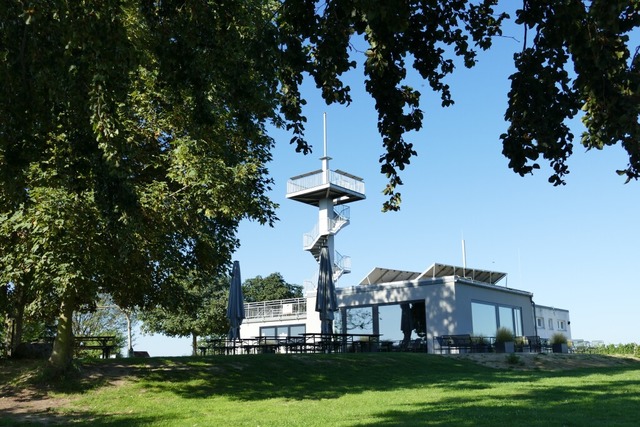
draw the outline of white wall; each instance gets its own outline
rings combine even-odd
[[[569,311],[564,309],[560,309],[548,306],[536,305],[536,316],[537,332],[540,337],[548,339],[555,333],[558,332],[562,333],[569,339],[571,339],[571,331]],[[538,318],[540,320],[543,326],[540,326]]]

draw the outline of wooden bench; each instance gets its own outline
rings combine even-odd
[[[74,346],[76,350],[99,350],[102,352],[101,357],[107,360],[110,356],[112,351],[118,347],[115,345],[116,336],[76,336],[75,339]]]

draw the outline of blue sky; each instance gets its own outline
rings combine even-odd
[[[288,283],[302,284],[315,278],[317,263],[302,247],[302,235],[312,229],[317,219],[317,209],[286,199],[286,181],[293,176],[321,168],[323,112],[327,112],[329,166],[364,178],[367,199],[351,204],[351,224],[336,236],[336,251],[352,257],[352,273],[339,279],[338,286],[356,285],[374,266],[421,272],[435,262],[462,265],[461,240],[465,239],[467,267],[508,272],[508,278],[499,284],[532,292],[536,303],[570,310],[572,337],[613,343],[640,342],[636,328],[640,321],[640,280],[635,271],[639,263],[640,228],[638,221],[640,206],[640,182],[625,183],[614,171],[626,167],[627,160],[620,146],[587,152],[576,142],[566,186],[554,187],[546,181],[551,172],[546,164],[534,176],[521,177],[509,170],[498,136],[508,128],[504,118],[513,64],[512,55],[521,48],[522,30],[506,27],[504,38],[497,38],[491,51],[479,53],[479,64],[470,71],[461,66],[446,82],[451,84],[455,106],[441,109],[438,95],[413,74],[407,83],[423,92],[424,129],[407,137],[419,153],[403,173],[401,212],[381,213],[386,178],[379,173],[378,157],[383,154],[373,102],[364,91],[362,71],[358,69],[347,76],[354,101],[350,106],[327,106],[309,81],[302,88],[308,103],[304,111],[308,118],[307,137],[315,151],[306,156],[296,153],[286,132],[273,131],[277,144],[269,171],[276,182],[270,197],[280,205],[277,224],[273,228],[246,221],[240,226],[241,247],[233,258],[240,261],[243,280],[279,271]],[[136,349],[147,350],[154,356],[190,354],[189,339],[175,340],[138,335]],[[578,141],[583,127],[576,121],[573,130]]]

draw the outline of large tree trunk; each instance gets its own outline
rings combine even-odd
[[[18,346],[22,341],[24,326],[24,311],[26,303],[25,304],[24,291],[21,285],[16,285],[16,290],[14,298],[14,309],[10,312],[12,317],[10,343],[10,353],[13,355]]]
[[[192,332],[192,354],[193,356],[197,356],[197,336],[195,332]]]
[[[73,359],[74,341],[72,326],[72,320],[74,308],[73,302],[73,297],[66,293],[62,300],[58,321],[56,335],[53,346],[53,350],[49,362],[55,371],[62,372],[70,367]]]
[[[18,306],[16,307],[15,316],[13,320],[12,325],[11,347],[10,349],[12,355],[18,346],[22,341],[23,332],[24,328],[24,305],[20,302],[18,302]]]

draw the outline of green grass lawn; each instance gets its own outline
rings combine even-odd
[[[103,361],[87,361],[81,364],[81,375],[47,387],[46,392],[61,403],[53,409],[32,419],[8,410],[0,412],[0,426],[46,424],[106,426],[280,426],[439,425],[476,426],[481,425],[581,426],[588,425],[637,426],[640,419],[640,362],[606,368],[589,368],[548,372],[536,370],[491,369],[465,360],[422,354],[372,353],[341,355],[283,355],[221,356],[190,358],[123,359]],[[3,361],[0,380],[18,389],[24,376],[16,362]]]

